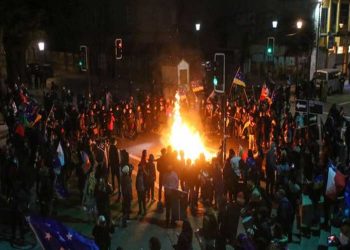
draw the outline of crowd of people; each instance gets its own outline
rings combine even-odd
[[[0,173],[1,193],[11,207],[12,239],[17,240],[17,228],[20,233],[20,239],[24,240],[24,214],[35,211],[45,216],[55,215],[55,203],[57,198],[69,198],[73,180],[72,176],[76,176],[81,203],[89,221],[99,221],[92,232],[100,249],[109,249],[115,222],[111,216],[111,196],[115,196],[122,204],[120,225],[125,228],[130,217],[134,190],[137,195],[138,215],[142,218],[147,212],[147,202],[158,200],[158,209],[161,213],[165,207],[165,227],[175,227],[177,220],[183,220],[183,227],[175,249],[192,249],[193,231],[186,212],[187,206],[195,216],[200,202],[204,205],[203,228],[199,231],[204,239],[205,249],[225,249],[226,244],[232,244],[238,249],[287,249],[288,243],[293,240],[293,226],[296,218],[300,226],[299,208],[302,204],[302,195],[309,195],[314,209],[312,224],[321,224],[318,202],[324,196],[324,227],[328,228],[334,213],[342,210],[341,218],[348,218],[350,204],[337,198],[347,192],[346,182],[349,169],[350,127],[342,109],[333,105],[322,129],[322,137],[306,126],[309,122],[306,116],[298,113],[292,114],[290,104],[290,89],[288,85],[263,84],[260,97],[242,95],[228,98],[223,110],[221,97],[210,95],[207,99],[193,98],[191,102],[183,98],[181,109],[194,110],[200,114],[203,126],[208,134],[220,132],[224,125],[230,138],[248,140],[248,148],[228,149],[228,156],[224,159],[222,150],[212,159],[205,159],[204,153],[194,162],[184,157],[184,152],[174,150],[171,146],[161,149],[161,155],[158,159],[148,149],[142,150],[141,161],[132,165],[128,152],[119,146],[118,141],[124,138],[133,139],[140,133],[155,132],[171,118],[175,100],[148,96],[136,101],[132,96],[126,100],[115,100],[107,89],[99,96],[74,95],[67,87],[60,88],[53,84],[52,88],[45,94],[43,104],[37,102],[23,85],[15,85],[7,90],[7,95],[2,100],[2,112],[9,130],[9,137],[0,155],[2,163]],[[344,176],[343,185],[338,188],[335,198],[327,193],[328,174],[331,168]],[[242,217],[246,233],[237,235],[239,217]],[[225,111],[227,119],[223,126],[221,117]],[[154,193],[156,180],[159,184],[158,195]],[[342,227],[349,228],[349,221],[343,221]],[[159,243],[154,237],[151,243],[159,247]],[[348,239],[340,244],[349,247]],[[272,217],[274,204],[278,211]],[[343,234],[350,238],[349,231],[344,230]],[[134,185],[132,179],[134,171],[136,176]]]

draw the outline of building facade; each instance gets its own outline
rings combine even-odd
[[[350,14],[350,0],[320,0],[316,8],[315,7],[314,17],[316,25],[316,43],[314,57],[315,57],[314,62],[315,66],[313,66],[313,59],[311,62],[311,70],[316,68],[339,68],[344,73],[348,73],[349,54],[350,48],[349,49],[350,40],[349,42],[350,20],[349,16]]]

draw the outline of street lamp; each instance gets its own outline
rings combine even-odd
[[[316,11],[318,10],[317,24],[316,41],[316,45],[315,62],[315,71],[311,74],[314,74],[314,72],[317,72],[318,67],[318,63],[319,47],[320,34],[321,18],[322,8],[323,4],[323,0],[317,0],[317,7]],[[315,21],[316,19],[317,12],[315,12]],[[312,75],[310,75],[310,78],[314,76]]]
[[[38,42],[38,45],[39,51],[44,51],[45,49],[45,43],[43,42]]]
[[[302,20],[298,20],[297,23],[297,29],[301,29],[303,25],[303,24]]]
[[[200,31],[201,27],[201,24],[200,23],[196,23],[195,26],[196,31]]]
[[[276,29],[278,25],[278,21],[277,20],[273,20],[272,22],[272,26],[275,30]]]

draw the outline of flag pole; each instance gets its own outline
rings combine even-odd
[[[29,226],[34,234],[36,239],[37,239],[37,241],[42,248],[43,249],[45,249],[43,244],[41,240],[36,231],[31,223],[30,218],[31,220],[30,216],[26,216],[25,219],[27,222]]]
[[[45,131],[46,129],[48,120],[53,110],[54,104],[52,104],[52,106],[48,115],[45,122]]]
[[[252,84],[252,90],[254,99],[254,103],[256,103],[256,99],[255,92],[254,84]]]
[[[239,66],[232,81],[230,89],[230,99],[232,96],[232,89],[234,84],[234,80],[236,77],[240,69],[240,68]]]
[[[249,102],[246,92],[245,88],[244,87],[244,92],[247,103],[248,105]]]

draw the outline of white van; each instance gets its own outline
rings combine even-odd
[[[343,75],[340,70],[336,69],[319,69],[314,73],[314,77],[315,85],[316,89],[320,89],[322,81],[326,81],[328,90],[327,89],[328,96],[329,94],[338,93],[342,93],[343,91],[345,79]]]

